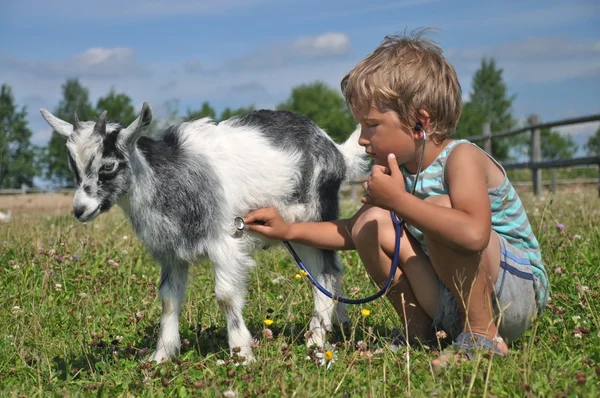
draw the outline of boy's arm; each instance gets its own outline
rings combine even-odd
[[[491,209],[487,189],[485,160],[479,150],[469,145],[461,145],[456,148],[449,157],[445,169],[445,179],[449,189],[449,195],[452,208],[443,207],[420,200],[411,196],[410,204],[403,206],[405,211],[410,209],[410,214],[403,215],[406,220],[431,238],[450,244],[457,249],[475,252],[481,252],[486,248],[489,241],[491,230]]]
[[[400,195],[393,208],[397,215],[420,230],[431,239],[440,241],[450,245],[459,250],[474,252],[481,252],[488,246],[491,230],[491,211],[487,188],[486,165],[484,155],[478,149],[468,145],[460,145],[452,153],[447,162],[445,169],[445,180],[449,187],[449,195],[452,208],[442,207],[419,199],[407,193]]]
[[[248,214],[244,219],[247,229],[261,234],[269,238],[283,240],[291,241],[309,246],[330,250],[350,250],[355,248],[352,238],[352,228],[356,220],[371,205],[363,205],[355,215],[349,219],[342,219],[323,222],[301,223],[295,223],[289,224],[285,222],[275,208],[266,208],[257,210]]]

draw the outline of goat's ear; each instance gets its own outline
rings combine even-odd
[[[61,135],[68,137],[73,133],[74,129],[73,125],[56,117],[46,110],[42,108],[40,111],[43,117],[50,126]]]
[[[150,125],[152,121],[152,110],[150,106],[147,102],[144,102],[140,115],[125,129],[124,129],[119,132],[118,139],[119,143],[124,147],[133,147],[138,139],[142,134]]]

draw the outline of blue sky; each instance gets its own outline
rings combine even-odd
[[[0,3],[0,81],[10,84],[18,103],[27,106],[34,144],[46,144],[51,132],[39,114],[39,107],[55,109],[61,97],[61,86],[68,77],[77,77],[89,89],[93,104],[112,87],[131,96],[138,109],[144,101],[150,102],[158,115],[164,114],[168,101],[176,100],[182,114],[208,100],[218,111],[227,106],[234,107],[252,105],[271,109],[287,98],[294,86],[320,79],[337,89],[341,76],[377,46],[385,35],[431,26],[439,29],[429,35],[443,46],[446,56],[456,67],[463,90],[463,98],[468,98],[472,76],[484,56],[494,56],[504,73],[510,94],[517,94],[512,113],[521,120],[533,112],[548,121],[600,112],[600,3],[596,1],[457,1],[411,0],[398,1],[316,0],[295,1],[287,0],[108,0],[93,2],[77,0],[5,0]],[[571,133],[579,144],[598,128],[598,122],[560,128],[561,133]]]

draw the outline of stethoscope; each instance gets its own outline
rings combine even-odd
[[[330,292],[324,287],[313,277],[288,241],[282,241],[298,265],[315,287],[320,290],[323,294],[336,301],[348,304],[362,304],[370,302],[382,296],[389,288],[395,276],[398,265],[400,247],[401,239],[403,235],[403,228],[404,220],[399,219],[394,211],[390,211],[391,218],[394,225],[396,234],[395,243],[395,248],[389,275],[383,287],[376,293],[367,297],[359,299],[352,299],[335,294]],[[417,172],[413,186],[410,194],[414,195],[416,187],[420,174],[422,166],[426,141],[426,133],[421,124],[417,123],[415,130],[423,132],[423,144]],[[236,234],[241,234],[245,227],[245,223],[242,217],[236,217],[234,220],[234,225],[236,229]]]

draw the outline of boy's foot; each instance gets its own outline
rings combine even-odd
[[[508,353],[508,347],[501,337],[497,337],[491,340],[484,336],[468,332],[463,332],[457,337],[452,346],[444,350],[437,359],[432,361],[432,368],[436,374],[453,363],[460,361],[465,362],[472,359],[477,350],[491,351],[492,355],[497,355],[504,358]]]

